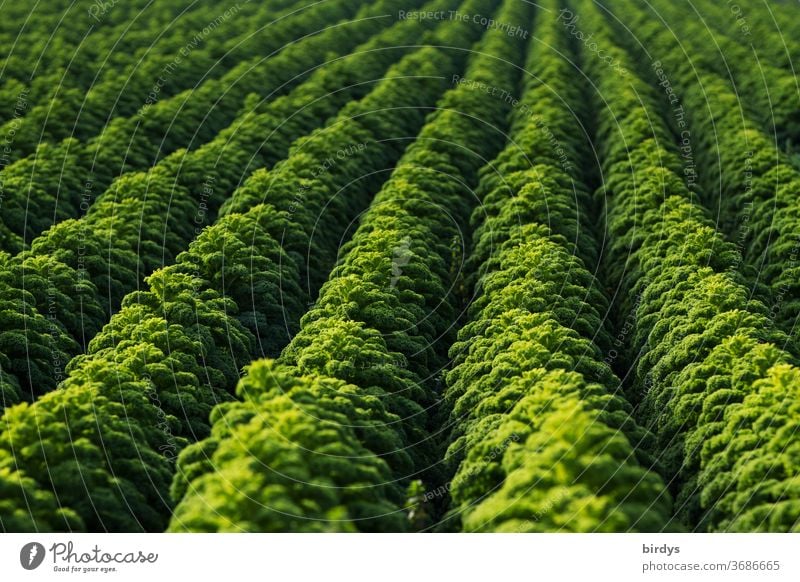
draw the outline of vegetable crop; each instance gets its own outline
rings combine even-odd
[[[787,5],[734,7],[712,2],[553,0],[270,0],[224,4],[183,0],[112,3],[54,1],[1,8],[0,107],[0,532],[800,532],[800,216],[796,194],[800,186],[796,13]]]

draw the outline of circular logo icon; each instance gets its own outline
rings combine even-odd
[[[33,570],[41,565],[45,557],[45,549],[43,545],[37,542],[30,542],[23,546],[20,552],[20,562],[23,568],[27,570]]]

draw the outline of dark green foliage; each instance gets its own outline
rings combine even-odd
[[[577,161],[585,156],[586,141],[573,130],[586,113],[566,56],[570,51],[559,31],[560,25],[552,15],[540,13],[535,34],[545,42],[530,53],[528,69],[532,75],[515,118],[513,139],[493,163],[485,167],[478,194],[484,202],[473,214],[475,245],[468,264],[474,269],[475,299],[469,308],[469,319],[450,350],[454,368],[448,373],[445,397],[452,407],[450,444],[445,458],[452,468],[450,521],[460,522],[463,531],[527,532],[539,531],[660,531],[668,527],[671,502],[659,477],[648,469],[652,460],[638,452],[652,443],[652,436],[632,422],[630,405],[618,394],[619,383],[600,350],[612,344],[602,319],[609,303],[579,256],[596,259],[596,239],[585,219],[591,203]],[[544,5],[554,14],[555,2]]]
[[[379,34],[351,54],[318,70],[292,92],[267,104],[262,112],[246,112],[204,146],[190,152],[177,151],[146,172],[128,173],[117,179],[95,202],[84,217],[61,222],[33,240],[30,250],[11,258],[3,277],[8,283],[0,298],[15,306],[8,308],[34,320],[42,311],[54,314],[52,341],[72,348],[63,350],[71,358],[101,329],[111,314],[119,309],[122,298],[137,288],[144,277],[161,266],[172,263],[204,226],[213,220],[220,205],[248,174],[260,167],[272,165],[287,153],[291,142],[318,126],[345,104],[368,93],[373,86],[367,82],[338,87],[343,77],[363,75],[370,81],[379,77],[395,58],[412,50],[407,44],[417,30],[413,22],[405,22]],[[39,394],[53,388],[56,382],[57,367],[42,364]],[[27,343],[33,353],[47,352],[33,324]],[[24,373],[16,382],[24,386],[31,383]],[[381,4],[369,7],[370,11],[388,9]],[[349,50],[350,45],[342,40],[341,50]],[[385,44],[396,48],[372,50]],[[24,287],[27,304],[21,305]],[[7,342],[19,345],[14,337]]]
[[[50,493],[37,488],[32,480],[9,468],[12,464],[7,460],[0,460],[0,492],[0,531],[5,533],[43,531],[68,530],[79,529],[82,525],[81,520],[72,511],[60,509],[54,496]],[[20,495],[20,490],[27,501],[27,505],[16,505],[13,500]]]
[[[117,376],[140,383],[141,405],[124,419],[143,432],[156,430],[156,437],[147,441],[133,436],[136,447],[159,459],[114,475],[123,491],[134,483],[142,495],[161,499],[160,518],[168,514],[171,503],[160,479],[149,481],[147,475],[153,471],[172,473],[172,460],[187,443],[209,436],[209,415],[214,405],[230,399],[241,368],[260,350],[247,327],[260,333],[261,346],[277,352],[289,339],[280,337],[280,316],[298,318],[306,301],[300,288],[299,269],[277,242],[280,229],[312,230],[284,208],[294,199],[294,191],[277,191],[245,214],[231,213],[203,232],[175,262],[146,278],[147,289],[130,293],[123,300],[120,310],[88,346],[88,353],[72,360],[68,378],[60,390],[26,408],[15,408],[5,416],[19,426],[31,425],[41,406],[49,413],[51,399],[63,398],[65,409],[79,411],[85,395],[79,389],[95,378],[110,390],[107,378]],[[86,491],[50,482],[38,474],[33,476],[43,489],[56,489],[64,506],[74,508],[89,529],[97,527],[123,531],[159,529],[164,524],[150,520],[143,507],[125,508],[123,496],[105,495],[96,505],[119,520],[96,525],[94,512],[81,497]],[[445,52],[421,48],[418,54],[412,54],[362,101],[365,114],[373,109],[379,99],[394,90],[405,94],[406,104],[420,106],[432,102],[441,91],[441,79],[400,80],[403,70],[418,70],[422,59],[431,59],[443,66],[455,67]],[[337,168],[325,181],[333,191],[353,180],[362,167],[351,163]],[[81,470],[97,473],[99,492],[115,467],[102,459],[89,457]],[[370,159],[377,170],[392,159],[383,157],[396,148],[388,144],[381,156],[380,136],[368,136],[374,147]],[[98,442],[105,437],[91,433],[88,424],[72,427],[72,438]],[[137,401],[111,395],[108,404],[120,416]],[[284,312],[273,301],[284,292],[296,306],[296,313]],[[409,25],[405,24],[385,33],[383,41],[397,42]],[[369,51],[380,63],[391,51]],[[242,188],[252,190],[262,179],[256,176]],[[337,120],[345,120],[356,111],[352,105]],[[321,130],[318,134],[336,144],[333,134]],[[53,419],[54,430],[68,430],[63,424]],[[313,78],[328,79],[329,71],[322,71]],[[272,295],[254,295],[259,290],[271,290]],[[8,447],[20,446],[18,436]],[[411,127],[407,118],[399,123],[404,127]],[[106,405],[93,414],[106,414]],[[417,114],[417,123],[422,125],[423,113]],[[302,140],[291,151],[301,151]],[[346,72],[345,59],[338,70]],[[327,200],[321,199],[316,204],[323,207]],[[138,525],[125,519],[138,519]],[[338,126],[336,119],[328,127]]]
[[[789,339],[770,322],[770,309],[751,295],[738,271],[742,259],[735,246],[724,239],[698,198],[692,194],[678,172],[684,160],[670,141],[655,140],[634,121],[646,118],[659,135],[667,128],[666,117],[660,118],[656,92],[636,75],[632,60],[614,45],[608,26],[590,2],[582,2],[579,12],[583,25],[603,32],[597,37],[630,72],[623,81],[596,58],[587,59],[587,69],[608,105],[600,108],[600,132],[627,146],[628,160],[612,154],[601,160],[608,178],[603,189],[607,205],[607,219],[612,242],[608,253],[609,270],[629,299],[622,305],[632,321],[630,354],[637,356],[631,397],[638,402],[639,418],[658,435],[654,450],[675,490],[677,516],[691,527],[703,531],[740,531],[755,526],[754,515],[777,530],[791,529],[800,515],[798,505],[776,493],[797,479],[796,472],[769,454],[769,440],[738,437],[738,433],[760,432],[755,417],[735,414],[741,403],[769,381],[791,356],[780,349]],[[776,470],[776,485],[768,495],[748,495],[760,491],[739,463],[752,458],[763,458],[762,471]],[[794,420],[780,414],[780,406],[774,403],[779,433],[790,428]],[[628,19],[636,18],[645,37],[653,27],[641,21],[640,9],[629,6]],[[704,98],[726,97],[720,86]],[[628,115],[629,123],[620,122],[620,111]],[[738,523],[735,514],[751,516]],[[720,121],[717,133],[726,125]],[[767,397],[760,404],[769,406]]]
[[[280,357],[285,370],[311,384],[338,386],[334,401],[319,396],[313,404],[341,414],[341,423],[356,429],[355,439],[345,433],[342,451],[365,449],[358,458],[350,457],[348,475],[364,475],[360,500],[340,510],[341,501],[323,491],[300,489],[302,496],[325,500],[309,506],[314,521],[297,527],[315,530],[332,528],[331,514],[345,519],[338,528],[405,530],[405,486],[394,495],[385,494],[386,482],[405,484],[436,461],[427,408],[437,402],[434,377],[444,364],[450,327],[459,297],[449,289],[451,242],[466,221],[472,206],[468,186],[477,179],[477,169],[499,148],[508,104],[465,84],[446,93],[438,107],[363,216],[354,235],[339,251],[341,258],[321,290],[318,301],[302,319],[300,331]],[[271,507],[290,507],[289,518],[297,514],[299,503],[292,492],[273,497],[273,488],[260,485],[274,467],[284,465],[264,444],[264,430],[257,426],[226,434],[228,410],[237,418],[252,407],[248,397],[244,406],[224,406],[215,415],[213,438],[188,447],[178,461],[183,475],[175,481],[175,493],[182,496],[170,529],[213,532],[232,528],[243,515],[258,515],[245,522],[248,529],[267,530],[284,527]],[[466,77],[512,88],[519,73],[510,63],[521,62],[523,43],[505,34],[487,32],[467,70]],[[512,0],[505,3],[500,13],[509,22],[526,22],[531,8]],[[304,467],[315,466],[328,445],[318,440],[311,443],[298,462]],[[310,421],[298,412],[282,414],[280,425],[292,436]],[[245,489],[253,498],[223,496],[228,478],[242,484],[254,480],[259,487]],[[250,414],[269,414],[284,405],[277,389],[272,397],[258,402]],[[252,476],[238,468],[263,459],[270,464],[264,475]],[[450,23],[442,31],[460,31],[462,42],[476,35],[469,25]],[[476,14],[490,6],[482,0],[472,0],[463,9]],[[349,398],[365,401],[359,408],[343,408]],[[232,457],[229,469],[218,470],[223,455]],[[320,251],[330,258],[335,248],[320,243]],[[217,515],[207,518],[206,505],[214,505]],[[239,387],[264,384],[247,378]],[[381,410],[372,412],[372,401],[381,403]],[[505,58],[499,62],[484,53]],[[328,483],[315,481],[316,489]],[[388,518],[376,518],[388,510]]]
[[[173,97],[185,102],[187,94],[202,97],[203,91],[194,90],[208,82],[217,85],[216,97],[220,97],[219,82],[231,85],[238,78],[230,75],[240,59],[270,54],[302,36],[317,32],[330,22],[353,16],[357,7],[343,2],[325,2],[311,9],[285,5],[287,0],[268,0],[264,2],[221,5],[178,2],[166,6],[140,5],[129,21],[109,28],[105,19],[113,10],[107,9],[97,18],[101,5],[83,1],[78,18],[91,17],[83,28],[91,40],[85,38],[76,46],[46,46],[47,51],[66,51],[54,67],[42,69],[33,51],[27,62],[27,70],[19,78],[24,82],[19,92],[11,95],[6,103],[14,103],[21,93],[25,107],[0,127],[3,136],[13,132],[13,144],[7,158],[14,160],[33,154],[41,143],[56,143],[65,138],[94,139],[113,119],[126,119],[137,133],[153,127],[146,124],[136,127],[142,119],[136,114]],[[59,164],[76,155],[86,163],[96,148],[69,152],[61,150]],[[68,28],[80,29],[73,15],[68,15]],[[156,128],[163,133],[175,119],[169,118],[166,125]],[[128,132],[128,139],[118,145],[124,148],[135,134]],[[43,35],[42,44],[47,45],[52,40]],[[3,68],[4,77],[16,73]],[[40,40],[24,34],[27,42]],[[208,112],[211,101],[202,108]],[[202,117],[190,126],[200,125]],[[131,162],[137,161],[134,150]]]
[[[726,37],[720,35],[716,42],[730,55],[735,87],[725,78],[729,74],[711,54],[690,63],[674,53],[675,40],[670,33],[648,21],[648,13],[637,10],[630,11],[642,36],[651,39],[651,45],[659,47],[658,57],[663,73],[681,96],[680,105],[685,109],[683,135],[698,136],[691,141],[692,153],[704,167],[701,176],[704,189],[703,203],[720,215],[722,228],[737,247],[724,251],[732,266],[743,273],[747,283],[766,305],[770,318],[779,329],[791,334],[800,311],[796,273],[800,246],[796,235],[798,220],[794,193],[800,186],[800,175],[784,154],[775,151],[772,123],[776,124],[779,140],[791,139],[786,134],[796,122],[789,119],[797,113],[797,90],[795,77],[764,63],[756,70],[749,64],[753,57]],[[709,41],[703,38],[707,31],[688,24],[684,27],[690,34],[689,47],[697,47]],[[800,351],[794,337],[785,345],[797,355]]]
[[[7,409],[3,417],[3,431],[0,435],[0,474],[11,471],[14,478],[6,479],[3,498],[4,512],[13,515],[26,512],[32,500],[40,499],[52,505],[50,491],[59,501],[60,512],[34,514],[21,529],[84,529],[90,531],[123,531],[156,530],[162,528],[170,506],[168,494],[169,462],[158,450],[167,451],[181,443],[172,433],[176,419],[161,416],[148,395],[153,393],[147,382],[126,372],[126,359],[134,360],[143,368],[149,354],[128,352],[117,355],[120,365],[117,369],[97,364],[91,364],[72,374],[61,389],[43,396],[32,406],[25,404]]]
[[[653,6],[660,18],[667,19],[670,26],[670,36],[676,33],[683,49],[692,54],[691,67],[685,57],[680,76],[687,74],[692,81],[686,93],[680,92],[687,106],[696,102],[704,104],[704,111],[695,112],[702,118],[712,112],[717,120],[742,130],[742,112],[755,122],[767,135],[770,143],[777,139],[778,147],[797,145],[800,140],[800,86],[792,67],[782,68],[775,63],[785,61],[787,52],[797,51],[797,43],[783,32],[778,43],[775,36],[781,34],[771,16],[772,10],[749,10],[747,17],[733,14],[737,7],[727,6],[706,0],[702,0],[688,11],[684,5],[667,2],[654,2]],[[715,102],[720,88],[716,82],[706,86],[709,74],[728,80],[730,87],[722,89],[722,93],[736,93],[736,103],[730,114]],[[750,150],[767,151],[763,143],[747,145]],[[708,99],[711,92],[711,103],[698,100],[701,83],[706,94],[702,99]],[[720,138],[716,136],[710,140],[703,140],[709,146]],[[751,29],[751,24],[760,28],[756,34]],[[707,136],[708,127],[703,127],[703,135]],[[727,177],[730,173],[726,167],[723,174]],[[679,74],[671,68],[670,75]],[[702,19],[697,18],[697,12],[702,13]]]
[[[383,5],[365,8],[360,12],[361,18],[353,20],[356,5],[350,1],[323,2],[317,9],[296,11],[282,17],[273,13],[267,21],[251,20],[251,26],[269,24],[262,34],[245,33],[252,39],[237,45],[236,54],[245,49],[258,49],[257,56],[248,58],[217,79],[213,77],[235,63],[230,57],[211,69],[212,76],[199,85],[171,97],[159,92],[159,99],[129,117],[116,117],[108,122],[99,134],[84,141],[69,138],[58,144],[42,143],[36,153],[4,168],[0,174],[4,189],[2,221],[16,236],[5,248],[18,250],[54,223],[84,214],[117,176],[147,168],[169,154],[181,149],[194,150],[211,140],[236,119],[249,95],[265,100],[272,100],[290,91],[333,55],[344,54],[374,34],[377,28],[387,25],[386,19],[375,20],[364,17],[387,10]],[[305,38],[301,37],[326,27],[333,22],[325,32]],[[263,111],[266,105],[259,103],[256,108]],[[254,47],[255,39],[264,46]],[[285,42],[299,40],[284,47]]]

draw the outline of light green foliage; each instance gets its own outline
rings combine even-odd
[[[400,421],[387,413],[380,399],[337,380],[293,376],[294,372],[261,360],[250,366],[237,391],[243,402],[219,406],[213,414],[214,430],[210,438],[188,448],[180,457],[181,472],[173,485],[173,496],[182,498],[191,486],[191,496],[202,499],[202,503],[181,503],[172,518],[171,530],[294,532],[327,531],[401,531],[405,528],[405,515],[395,509],[404,493],[393,480],[386,462],[373,454],[375,449],[394,447],[400,443],[380,443],[386,436],[385,424]]]

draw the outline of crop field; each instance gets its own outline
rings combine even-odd
[[[800,5],[789,1],[635,0],[49,0],[0,4],[0,477],[0,532],[800,532],[800,45]]]

